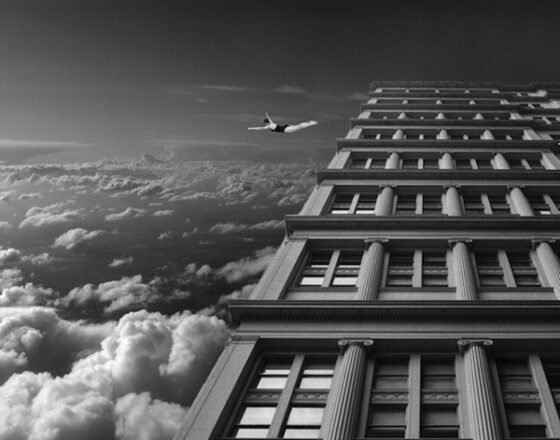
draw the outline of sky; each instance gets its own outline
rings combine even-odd
[[[397,1],[287,1],[273,5],[263,1],[2,0],[0,10],[0,440],[123,439],[170,440],[231,333],[226,299],[248,297],[284,236],[283,216],[298,212],[313,187],[315,170],[325,166],[365,99],[369,82],[376,79],[438,80],[554,81],[560,77],[558,2],[501,1],[489,2]],[[262,123],[266,111],[278,124],[315,119],[318,125],[290,135],[246,130]]]

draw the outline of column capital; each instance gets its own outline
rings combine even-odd
[[[383,184],[378,186],[378,188],[382,190],[385,188],[395,189],[399,185],[391,184]]]
[[[459,243],[463,243],[467,245],[467,246],[472,243],[473,240],[472,239],[464,238],[459,238],[455,239],[449,239],[448,242],[449,248],[452,249],[455,244]]]
[[[507,190],[510,191],[517,188],[518,189],[524,189],[525,187],[525,185],[519,185],[515,184],[517,185],[507,185]]]
[[[557,240],[553,239],[549,239],[543,238],[545,239],[533,239],[531,240],[532,248],[534,251],[540,244],[545,243],[551,244],[556,243]]]
[[[462,339],[457,341],[457,343],[459,350],[459,352],[462,356],[466,350],[472,346],[477,346],[488,347],[493,345],[493,341],[490,339]]]
[[[374,343],[375,342],[371,339],[342,339],[337,342],[338,346],[341,353],[344,353],[349,347],[353,345],[358,346],[362,346],[366,348],[371,347]]]
[[[389,242],[389,240],[388,239],[372,238],[366,238],[364,241],[364,245],[367,247],[373,243],[377,242],[383,245],[383,246]]]
[[[458,189],[462,187],[463,186],[459,184],[449,185],[445,184],[447,185],[443,185],[443,189],[446,190],[451,189],[449,188],[453,188]]]

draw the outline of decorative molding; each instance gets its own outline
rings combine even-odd
[[[473,242],[473,240],[472,239],[464,238],[458,238],[454,239],[448,239],[449,249],[452,249],[456,243],[463,243],[467,245],[467,246]]]
[[[422,401],[431,402],[458,402],[458,391],[447,392],[443,391],[441,392],[422,392]]]
[[[370,339],[343,339],[338,341],[338,346],[341,353],[344,353],[349,347],[353,345],[360,346],[367,348],[371,347],[374,343],[374,341]]]
[[[532,245],[532,249],[535,250],[539,244],[543,243],[554,244],[558,240],[550,238],[552,239],[532,239],[531,242]]]
[[[371,396],[371,401],[376,403],[385,401],[390,402],[408,402],[408,392],[390,392],[372,391]]]
[[[247,402],[265,402],[263,401],[277,402],[280,398],[282,390],[274,391],[268,391],[252,390],[247,393],[245,400]]]
[[[326,402],[328,397],[329,392],[328,390],[322,391],[306,391],[296,390],[293,395],[291,401],[294,403],[318,402]]]
[[[493,345],[493,341],[490,339],[462,339],[458,341],[457,340],[457,344],[459,349],[459,352],[462,356],[466,350],[472,346],[477,346],[488,347]]]
[[[507,392],[503,393],[503,397],[505,402],[507,403],[519,401],[540,401],[540,397],[538,391],[528,391],[524,392]]]

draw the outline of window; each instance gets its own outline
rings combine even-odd
[[[423,169],[439,169],[439,159],[437,158],[424,158],[423,161]]]
[[[312,286],[324,288],[331,287],[356,287],[363,251],[345,250],[324,251],[320,250],[312,250],[309,255],[297,283],[297,286]]]
[[[364,169],[366,165],[367,159],[363,158],[353,158],[350,163],[349,168],[352,169]]]
[[[505,195],[495,194],[489,194],[485,195],[482,195],[482,200],[486,199],[490,212],[495,215],[512,215],[511,210],[509,204],[507,203]]]
[[[372,362],[373,372],[371,381],[372,385],[369,403],[367,424],[365,428],[365,438],[405,438],[407,429],[411,432],[419,432],[421,438],[459,438],[459,423],[457,415],[458,397],[455,375],[455,360],[453,356],[439,357],[414,355],[405,357],[400,356],[375,358]],[[420,408],[420,424],[407,414],[411,409]],[[421,382],[409,380],[412,376],[421,377]],[[444,401],[437,396],[444,392],[447,397]]]
[[[237,416],[229,430],[231,438],[265,438],[271,436],[277,438],[318,438],[328,391],[331,386],[334,369],[335,358],[298,354],[294,356],[263,358],[239,408]],[[298,391],[305,391],[306,395],[305,404],[301,404],[297,397]]]
[[[474,159],[476,165],[476,169],[483,170],[489,170],[493,169],[493,167],[491,163],[489,158],[478,158]]]
[[[374,214],[377,194],[368,193],[352,194],[343,194],[336,194],[329,211],[330,214]]]
[[[552,215],[551,207],[548,202],[544,197],[544,195],[540,194],[526,194],[528,201],[532,208],[536,216],[543,215]]]
[[[422,199],[422,214],[433,214],[442,215],[442,196],[439,194],[423,194]]]
[[[402,215],[416,214],[417,196],[416,194],[400,194],[397,196],[397,200],[395,214]]]
[[[526,251],[483,251],[475,253],[475,257],[479,282],[481,287],[494,287],[498,286],[513,287],[543,287],[537,270],[532,260],[530,252]]]
[[[522,395],[528,392],[534,392],[538,397],[538,392],[531,375],[527,358],[497,359],[496,362],[500,382],[503,401],[506,414],[506,420],[510,438],[546,438],[546,426],[540,411],[540,399],[528,401],[517,396]]]
[[[484,215],[485,213],[484,206],[482,202],[481,195],[469,194],[462,195],[464,204],[465,212],[467,216],[472,215]]]
[[[473,169],[473,167],[472,162],[470,158],[456,158],[455,160],[456,168],[459,169]]]
[[[333,202],[331,206],[330,213],[333,214],[350,214],[353,200],[354,198],[354,194],[336,194]]]
[[[375,206],[376,202],[377,194],[360,194],[358,200],[356,207],[355,214],[375,214]]]
[[[401,168],[404,169],[418,169],[419,158],[407,157],[403,157],[401,163]]]
[[[409,357],[388,359],[380,358],[374,360],[374,367],[371,396],[370,400],[369,409],[368,425],[366,429],[366,437],[371,438],[404,438],[406,429],[406,411],[408,403],[409,373]],[[390,399],[392,393],[399,393],[399,395],[405,395],[406,399],[396,401]]]
[[[548,385],[552,393],[556,408],[556,409],[560,414],[560,358],[545,358],[542,362],[545,373],[547,379]]]
[[[424,286],[437,287],[448,287],[448,276],[447,251],[443,249],[430,249],[426,250],[395,250],[390,252],[385,285],[388,287],[420,287]]]

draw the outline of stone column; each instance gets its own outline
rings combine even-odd
[[[401,112],[398,117],[397,119],[407,119],[407,114],[405,112]]]
[[[514,187],[510,190],[510,194],[517,212],[521,216],[535,216],[534,212],[529,202],[520,188]]]
[[[400,140],[404,138],[404,133],[402,129],[397,129],[394,133],[392,137],[393,140]]]
[[[388,169],[397,169],[399,168],[400,160],[398,153],[394,152],[389,156],[389,157],[386,162],[385,168]]]
[[[459,216],[463,215],[461,200],[458,192],[456,187],[449,187],[446,192],[447,210],[448,216]]]
[[[441,169],[454,169],[453,159],[450,153],[446,152],[447,153],[444,153],[440,161],[440,165]]]
[[[384,216],[391,215],[392,211],[393,201],[393,189],[389,186],[385,186],[382,190],[378,195],[376,200],[375,213],[378,216]]]
[[[364,375],[366,367],[367,355],[367,349],[373,344],[373,340],[342,340],[338,343],[343,353],[340,365],[330,393],[324,415],[321,433],[323,440],[351,440],[355,438],[362,399]]]
[[[560,299],[560,262],[558,257],[548,241],[533,241],[538,257],[541,263],[548,281],[553,288],[557,298]]]
[[[502,153],[498,153],[494,156],[494,160],[496,167],[496,169],[505,170],[509,170],[510,168],[509,164],[505,158]]]
[[[473,301],[478,299],[476,284],[467,244],[468,240],[460,241],[454,241],[452,240],[449,242],[452,247],[453,267],[457,297],[458,300]]]
[[[492,341],[487,339],[482,339],[478,340],[459,340],[458,344],[460,352],[464,357],[467,390],[468,406],[471,429],[471,438],[474,440],[501,440],[502,438],[498,412],[487,355],[484,346],[492,346]]]
[[[495,139],[491,131],[489,130],[484,130],[483,134],[482,135],[482,139],[485,140],[493,140]]]
[[[366,240],[366,244],[368,247],[362,259],[361,265],[360,276],[358,284],[357,300],[373,300],[377,299],[382,275],[384,255],[383,241],[379,240],[370,241]]]
[[[443,129],[436,135],[436,139],[441,140],[447,140],[449,139],[448,132],[444,129]]]
[[[437,120],[441,120],[445,119],[445,115],[444,114],[440,112],[440,113],[437,114],[436,118]]]
[[[476,120],[483,120],[484,118],[482,114],[480,113],[476,113],[476,114],[474,118]]]

